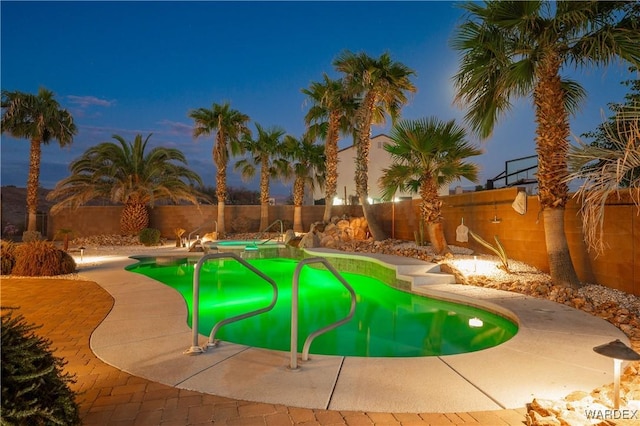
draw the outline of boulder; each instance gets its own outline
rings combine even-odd
[[[298,246],[300,248],[312,248],[319,247],[320,245],[320,241],[317,235],[313,232],[309,232],[302,237]]]

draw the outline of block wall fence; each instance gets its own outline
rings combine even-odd
[[[456,242],[456,228],[463,222],[471,230],[491,243],[497,235],[510,259],[522,261],[548,273],[549,268],[544,237],[544,225],[537,196],[527,196],[527,211],[523,214],[516,212],[512,206],[520,188],[504,188],[495,190],[472,192],[442,197],[445,235],[449,244],[470,248],[479,253],[492,254],[470,237],[468,242]],[[622,192],[620,197],[614,197],[606,204],[604,230],[605,251],[599,255],[588,251],[584,242],[579,206],[574,199],[569,202],[565,211],[565,230],[573,262],[581,281],[600,284],[640,296],[640,213],[631,200],[628,193]],[[65,210],[49,217],[47,235],[51,239],[58,229],[72,229],[74,237],[104,234],[118,234],[121,206],[87,206],[74,210]],[[217,206],[213,205],[186,206],[156,206],[151,210],[150,227],[160,229],[162,237],[174,239],[174,229],[179,227],[191,232],[202,226],[201,234],[215,230],[213,221],[217,218]],[[414,231],[419,229],[419,199],[391,203],[375,204],[372,209],[389,236],[397,239],[414,241]],[[238,218],[248,219],[253,227],[248,232],[258,232],[260,206],[226,206],[225,212],[227,232],[231,232],[231,224]],[[293,205],[277,205],[268,207],[270,222],[279,219],[290,225],[293,220]],[[304,206],[302,215],[303,229],[308,230],[313,223],[322,220],[324,206]],[[334,206],[333,215],[363,216],[360,206]]]

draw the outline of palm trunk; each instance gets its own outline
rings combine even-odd
[[[216,196],[218,200],[217,219],[217,226],[218,238],[224,238],[226,233],[224,209],[227,195],[226,174],[227,165],[225,137],[219,123],[218,131],[215,142],[213,155],[217,170],[216,173]]]
[[[260,220],[259,232],[260,231],[262,231],[267,230],[266,229],[269,224],[269,213],[268,215],[269,208],[269,204],[268,202],[266,203],[261,203]]]
[[[294,182],[293,189],[294,213],[293,231],[298,232],[304,232],[302,221],[302,205],[304,197],[304,191],[305,181],[303,177],[297,177]]]
[[[217,208],[217,239],[223,239],[226,233],[224,224],[225,222],[225,201],[220,201],[219,197]]]
[[[451,251],[448,246],[444,232],[442,221],[435,222],[427,222],[427,231],[430,242],[435,254],[440,255],[445,255],[452,252]]]
[[[323,221],[326,223],[330,222],[333,203],[333,200],[337,193],[337,185],[338,149],[338,131],[340,118],[340,114],[335,112],[331,114],[329,122],[329,127],[325,144],[326,167],[325,202],[325,208],[323,217]]]
[[[438,192],[438,185],[431,174],[427,174],[422,177],[422,183],[420,187],[421,202],[420,207],[422,220],[427,223],[427,231],[428,237],[434,251],[438,255],[443,255],[451,253],[446,240],[442,219],[442,202],[439,197]]]
[[[41,145],[40,141],[32,138],[30,146],[30,160],[27,187],[27,208],[28,214],[27,231],[32,232],[37,231],[37,217],[38,197],[39,181],[41,157]]]
[[[375,105],[375,96],[369,92],[365,98],[363,104],[358,110],[356,114],[357,142],[356,140],[357,155],[357,159],[355,175],[356,191],[363,209],[363,213],[366,219],[372,236],[375,241],[381,241],[387,238],[386,233],[380,225],[378,219],[373,213],[370,205],[368,201],[368,169],[370,142],[370,131],[373,109]]]
[[[268,158],[263,158],[261,165],[260,189],[261,197],[261,210],[259,231],[265,230],[269,224],[269,217],[268,213],[269,203],[269,179],[268,162]]]
[[[538,176],[539,186],[539,197],[544,219],[545,235],[551,278],[554,284],[576,288],[581,285],[572,263],[564,229],[564,213],[566,203],[569,197],[566,179],[568,175],[567,154],[569,147],[568,137],[570,132],[567,112],[564,106],[564,95],[559,74],[560,59],[552,54],[548,54],[540,68],[537,85],[534,91],[535,110],[537,125]]]
[[[569,252],[568,245],[564,232],[564,208],[548,208],[543,210],[545,237],[547,251],[551,278],[554,284],[566,287],[577,288],[581,287],[580,283],[572,263]],[[557,238],[560,234],[563,238]]]
[[[304,229],[302,223],[302,206],[296,205],[294,207],[294,223],[293,228],[294,232],[304,232]]]

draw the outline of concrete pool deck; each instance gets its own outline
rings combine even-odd
[[[147,277],[125,271],[123,267],[136,262],[128,257],[110,254],[93,261],[88,250],[79,265],[80,276],[96,282],[115,298],[113,309],[91,336],[91,348],[101,360],[128,373],[170,386],[237,399],[308,408],[399,413],[484,411],[523,407],[534,398],[558,399],[575,390],[589,391],[613,380],[611,360],[594,353],[592,347],[615,339],[628,340],[622,332],[607,322],[575,309],[552,302],[508,292],[454,284],[425,284],[415,291],[427,293],[490,303],[498,310],[515,314],[519,323],[519,331],[515,337],[500,346],[473,353],[435,357],[409,358],[361,358],[312,355],[309,361],[299,363],[301,369],[294,371],[289,370],[289,353],[252,348],[225,342],[201,355],[191,356],[182,353],[191,346],[191,331],[186,325],[187,311],[183,299],[176,291]],[[184,249],[166,249],[150,251],[151,256],[185,256]],[[397,258],[398,263],[413,264],[414,259]],[[394,260],[384,255],[383,262]],[[207,340],[202,335],[200,344]]]

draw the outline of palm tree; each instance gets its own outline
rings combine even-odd
[[[426,223],[429,239],[435,252],[440,255],[450,252],[443,230],[441,206],[442,202],[439,197],[439,188],[463,177],[473,182],[477,181],[478,165],[463,161],[467,158],[482,154],[481,150],[471,145],[466,139],[466,131],[452,120],[445,123],[434,117],[410,121],[402,120],[393,127],[390,136],[392,143],[384,146],[385,150],[391,154],[393,164],[384,170],[380,182],[384,199],[391,199],[397,191],[404,192],[419,193],[421,198],[420,212],[422,221]]]
[[[201,108],[189,112],[189,117],[195,121],[195,127],[193,133],[194,139],[203,136],[208,136],[216,132],[213,148],[213,160],[216,167],[216,195],[218,204],[217,211],[217,228],[220,239],[225,233],[225,205],[228,195],[226,179],[227,167],[229,160],[229,148],[234,156],[240,153],[240,141],[243,136],[250,134],[247,124],[250,117],[231,108],[228,102],[221,105],[214,103],[211,109]]]
[[[37,229],[36,225],[41,156],[41,145],[56,139],[61,147],[71,144],[77,131],[73,118],[67,110],[61,108],[58,102],[54,98],[54,93],[46,89],[40,88],[37,95],[27,94],[17,91],[2,91],[2,100],[1,105],[3,109],[1,123],[2,133],[7,132],[17,138],[26,138],[30,140],[30,160],[27,187],[27,200],[28,218],[27,231],[35,233]]]
[[[583,181],[574,196],[581,200],[582,227],[588,249],[593,249],[598,255],[603,253],[605,248],[604,238],[604,216],[606,203],[610,196],[626,187],[634,204],[640,210],[640,103],[626,105],[618,110],[614,119],[607,122],[600,126],[599,143],[588,145],[579,141],[579,145],[571,147],[568,156],[569,166],[571,173],[568,178]]]
[[[363,208],[363,212],[374,240],[382,240],[386,238],[385,233],[372,213],[368,201],[368,168],[371,126],[374,123],[383,123],[387,113],[394,123],[399,116],[401,107],[407,102],[406,92],[415,92],[416,88],[409,79],[415,72],[401,63],[393,61],[387,52],[383,54],[377,59],[371,58],[365,53],[356,54],[347,50],[341,53],[334,62],[335,68],[344,74],[344,81],[347,92],[351,94],[360,102],[355,114],[354,128],[357,138],[354,142],[356,146],[357,160],[355,175],[356,191]]]
[[[462,6],[468,13],[467,19],[459,27],[452,41],[453,48],[462,52],[459,71],[454,78],[457,93],[455,102],[468,107],[465,119],[481,137],[489,137],[498,118],[511,108],[511,98],[531,96],[535,110],[538,163],[539,198],[543,213],[546,243],[551,277],[555,284],[579,288],[580,283],[572,263],[564,230],[564,210],[568,199],[567,168],[568,137],[570,132],[568,115],[577,110],[578,101],[585,95],[582,87],[575,82],[562,79],[560,72],[566,65],[606,65],[619,58],[637,65],[640,60],[639,6],[637,2],[517,1],[491,1],[483,4],[466,3]]]
[[[250,157],[239,160],[235,165],[235,169],[240,171],[243,179],[246,180],[253,178],[256,172],[256,167],[260,166],[260,192],[261,214],[259,230],[264,230],[269,224],[268,210],[270,193],[269,192],[270,178],[274,178],[282,176],[286,174],[286,161],[282,160],[283,150],[283,144],[282,139],[285,134],[285,130],[279,127],[275,126],[266,129],[256,122],[257,137],[255,140],[250,136],[245,136],[242,141],[242,150],[249,153]]]
[[[183,153],[176,149],[157,147],[145,152],[151,133],[144,141],[139,133],[131,144],[119,135],[112,136],[119,143],[105,142],[90,148],[81,156],[70,164],[70,176],[60,181],[49,195],[49,199],[60,200],[50,209],[53,214],[64,208],[77,208],[94,199],[107,199],[113,202],[125,204],[120,221],[122,234],[137,234],[149,224],[149,216],[148,207],[161,200],[169,200],[173,202],[187,201],[196,204],[202,196],[194,188],[195,184],[202,185],[200,177],[194,172],[185,167],[187,161]]]
[[[325,188],[325,209],[323,217],[323,222],[329,222],[334,199],[337,194],[338,164],[338,143],[341,133],[345,134],[351,131],[351,119],[357,107],[355,99],[347,95],[342,79],[333,80],[324,73],[322,82],[313,82],[308,89],[301,90],[313,103],[305,117],[305,121],[311,133],[325,138],[326,175]]]
[[[325,179],[326,161],[325,152],[326,146],[316,145],[314,139],[310,133],[306,133],[300,139],[287,135],[284,140],[284,151],[287,157],[290,161],[289,166],[292,170],[290,175],[294,176],[293,193],[294,214],[293,229],[296,232],[303,232],[302,221],[302,206],[304,199],[305,188],[309,188],[312,193],[316,184],[323,186]]]

